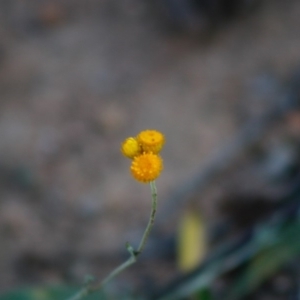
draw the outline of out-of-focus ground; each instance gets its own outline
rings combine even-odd
[[[85,274],[94,274],[101,277],[118,262],[126,241],[137,242],[147,221],[150,208],[149,187],[134,181],[128,171],[130,161],[121,156],[119,148],[123,139],[147,128],[154,128],[164,132],[167,141],[163,153],[165,170],[157,182],[160,208],[172,190],[194,174],[210,154],[228,141],[248,119],[259,112],[261,103],[251,85],[256,79],[269,74],[283,80],[300,62],[300,2],[296,0],[284,1],[265,1],[254,11],[225,23],[207,39],[190,33],[168,31],[161,14],[157,13],[149,1],[49,1],[40,2],[22,1],[0,1],[0,8],[0,211],[0,286],[1,290],[29,283],[59,283],[67,280],[80,282]],[[149,277],[147,268],[154,267],[158,279],[165,282],[174,269],[168,265],[142,262],[129,273],[134,277],[138,273]],[[218,215],[214,202],[203,199],[200,205],[204,218],[210,226]]]

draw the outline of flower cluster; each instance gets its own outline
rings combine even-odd
[[[154,130],[146,130],[141,132],[135,137],[129,137],[122,143],[121,150],[124,156],[125,156],[133,160],[130,168],[132,176],[137,180],[141,182],[146,183],[150,182],[156,179],[160,174],[163,168],[163,163],[162,159],[159,154],[165,142],[164,136],[161,132]]]

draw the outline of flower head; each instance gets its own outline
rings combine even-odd
[[[129,158],[133,158],[136,156],[141,154],[141,148],[138,142],[135,138],[131,137],[129,137],[123,142],[121,147],[121,151],[123,154],[125,156]]]
[[[158,154],[148,153],[144,152],[144,153],[138,156],[135,156],[132,162],[130,169],[133,176],[136,180],[141,182],[146,183],[150,182],[156,179],[160,174],[163,168],[163,162],[160,156],[156,155]]]
[[[146,130],[141,132],[140,132],[136,138],[138,142],[141,146],[143,152],[151,152],[155,154],[159,153],[163,146],[165,142],[165,140],[164,136],[161,132],[154,130]]]

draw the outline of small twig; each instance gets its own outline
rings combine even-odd
[[[152,228],[154,223],[156,213],[157,203],[157,191],[155,181],[150,182],[152,201],[152,206],[149,221],[147,226],[145,230],[137,250],[135,250],[131,245],[127,243],[126,247],[131,256],[123,263],[116,268],[106,277],[99,283],[93,286],[89,280],[86,284],[77,294],[67,299],[69,300],[80,300],[92,293],[101,290],[105,285],[122,272],[137,261],[138,256],[141,254],[145,246]]]

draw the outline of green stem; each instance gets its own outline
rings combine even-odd
[[[101,289],[105,285],[122,272],[137,261],[138,256],[142,253],[147,241],[152,228],[154,223],[157,207],[157,191],[155,181],[151,181],[150,184],[152,200],[152,206],[149,220],[137,250],[135,250],[127,243],[127,249],[130,253],[130,257],[123,263],[116,268],[106,277],[98,284],[93,286],[89,283],[84,287],[76,294],[67,300],[80,300],[92,293],[97,291]]]
[[[135,256],[131,256],[128,260],[123,263],[118,267],[111,272],[101,283],[101,287],[105,285],[111,280],[131,265],[136,262],[136,260]]]
[[[137,251],[138,254],[142,252],[145,246],[150,233],[154,223],[157,206],[157,191],[155,183],[155,181],[151,181],[150,184],[152,199],[152,207],[150,216],[148,224],[144,232],[143,236],[141,240],[138,248]]]

